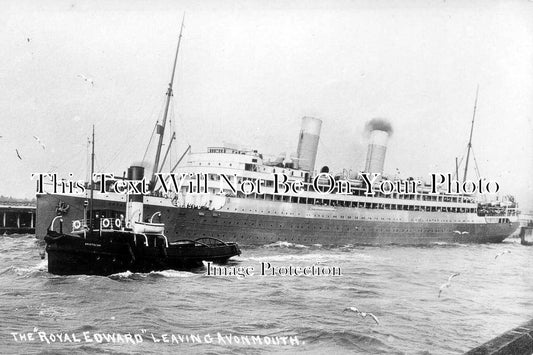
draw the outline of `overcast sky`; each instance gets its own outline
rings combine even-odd
[[[363,130],[365,122],[374,117],[388,117],[394,128],[385,163],[386,172],[400,170],[402,177],[427,177],[430,172],[453,172],[456,157],[465,156],[477,84],[480,88],[473,142],[475,156],[482,176],[500,182],[503,192],[515,194],[523,205],[532,205],[533,139],[533,1],[427,1],[204,1],[200,2],[170,1],[1,1],[0,22],[0,149],[1,153],[0,194],[32,198],[36,189],[29,176],[33,172],[57,171],[64,176],[70,172],[83,179],[86,175],[86,142],[93,122],[96,126],[96,166],[99,171],[122,173],[130,163],[141,160],[154,125],[162,111],[182,15],[186,13],[184,34],[178,64],[172,110],[178,138],[173,160],[190,144],[195,152],[226,142],[252,147],[270,155],[295,152],[302,116],[313,116],[323,120],[317,166],[328,165],[334,170],[363,168],[367,148]],[[36,135],[46,146],[45,150],[31,136]],[[81,78],[79,74],[94,80],[94,86]]]

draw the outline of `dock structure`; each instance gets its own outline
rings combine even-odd
[[[15,233],[26,234],[31,234],[35,233],[35,226],[36,206],[22,203],[4,203],[0,203],[0,234],[11,234]]]
[[[531,222],[526,225],[521,226],[520,229],[519,235],[521,242],[522,245],[533,245],[533,223]]]
[[[467,352],[466,355],[528,355],[533,354],[533,320],[530,321],[520,326],[508,331],[501,335]]]

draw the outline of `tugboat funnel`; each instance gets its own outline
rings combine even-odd
[[[134,222],[142,222],[143,218],[143,194],[128,194],[127,198],[126,211],[126,228],[132,228]],[[128,180],[134,180],[138,181],[143,179],[144,175],[144,167],[140,166],[132,166],[128,168],[127,177]]]

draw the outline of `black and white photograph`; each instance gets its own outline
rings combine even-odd
[[[250,1],[0,0],[0,254],[0,354],[9,354],[495,354],[533,355],[533,0],[338,0]]]

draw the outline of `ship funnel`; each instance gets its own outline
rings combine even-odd
[[[133,228],[133,222],[137,221],[142,222],[143,218],[143,194],[130,194],[127,196],[126,211],[126,226],[129,228]],[[144,176],[144,167],[140,166],[132,166],[128,168],[127,175],[127,180],[142,180]]]
[[[299,169],[313,172],[314,168],[317,152],[322,120],[310,117],[303,117],[302,122],[297,151],[297,158],[296,165]]]
[[[387,144],[389,137],[393,132],[391,124],[386,120],[378,118],[374,118],[366,124],[365,129],[369,136],[369,142],[364,172],[383,174],[385,157],[386,156]]]

